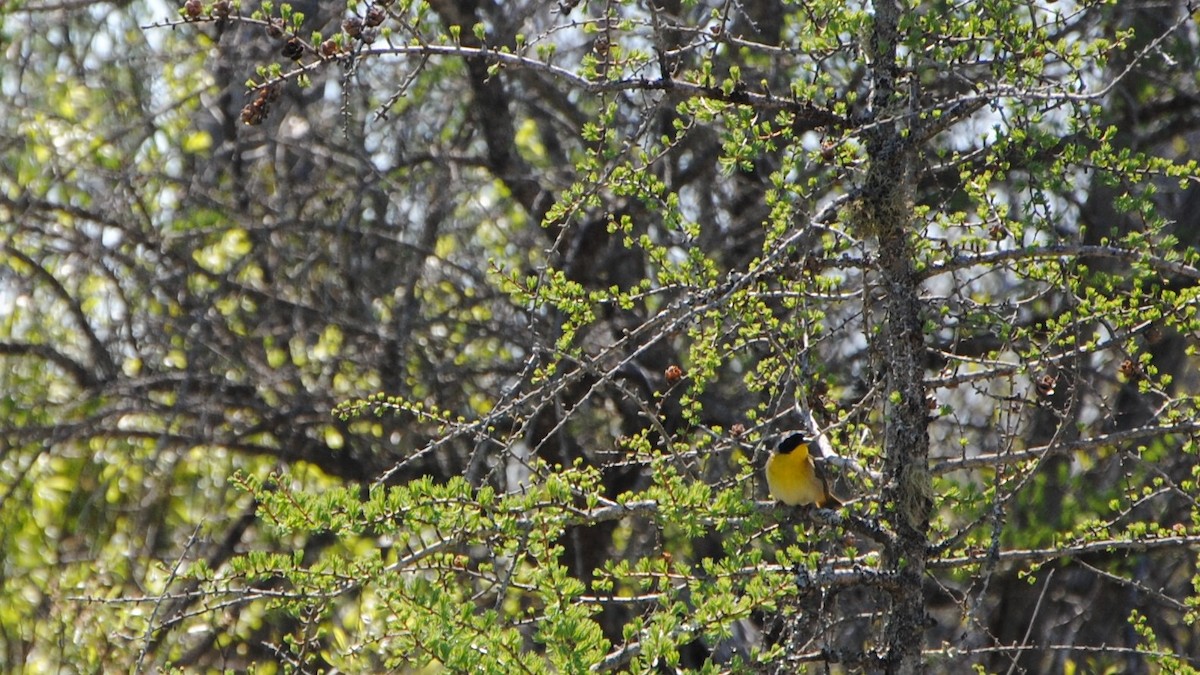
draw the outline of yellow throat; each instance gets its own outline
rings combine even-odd
[[[820,470],[814,463],[810,453],[808,442],[801,434],[793,434],[782,441],[769,458],[766,465],[766,475],[769,491],[772,497],[788,505],[800,505],[815,504],[820,507],[830,503],[836,505],[840,502],[830,492],[826,481]]]

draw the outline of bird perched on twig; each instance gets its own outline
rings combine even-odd
[[[819,461],[822,455],[819,446],[811,445],[803,433],[793,433],[782,440],[768,459],[766,466],[766,479],[771,496],[787,505],[805,505],[814,504],[819,507],[834,507],[842,505],[843,501],[832,493],[829,482]]]

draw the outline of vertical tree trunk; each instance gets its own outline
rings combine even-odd
[[[896,60],[900,9],[896,0],[875,1],[875,24],[867,50],[872,66],[871,129],[866,137],[870,164],[863,189],[862,226],[877,237],[879,271],[884,292],[885,325],[877,337],[887,364],[886,380],[885,477],[883,515],[896,533],[895,544],[886,552],[885,565],[900,576],[885,634],[885,657],[888,673],[920,673],[925,613],[922,590],[929,518],[932,501],[931,478],[927,467],[928,443],[924,377],[924,353],[919,276],[915,271],[912,227],[910,153],[902,127],[905,97],[897,89],[898,64]]]

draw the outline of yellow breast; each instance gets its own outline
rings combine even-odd
[[[806,448],[802,446],[786,454],[773,453],[767,461],[766,474],[769,491],[772,497],[788,505],[823,504],[826,500],[826,487],[816,473],[814,464]]]

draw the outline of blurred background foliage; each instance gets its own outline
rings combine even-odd
[[[876,670],[890,599],[882,500],[887,361],[876,233],[863,229],[856,199],[872,157],[866,139],[882,122],[871,108],[871,2],[484,2],[457,0],[260,4],[16,0],[0,6],[0,662],[16,670],[203,669],[309,672],[706,668],[788,673],[807,663]],[[935,514],[928,528],[926,663],[932,671],[1148,672],[1196,667],[1197,306],[1198,30],[1184,3],[984,0],[903,3],[896,115],[909,140],[903,167],[922,302]],[[760,463],[780,432],[814,425],[853,466],[841,480],[861,498],[839,515],[769,508]]]

